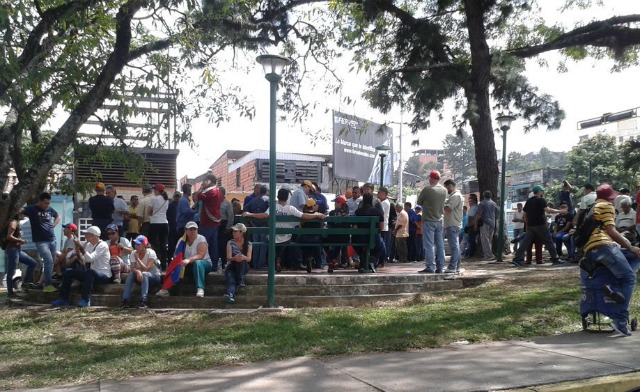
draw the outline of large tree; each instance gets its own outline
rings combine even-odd
[[[446,136],[443,143],[444,154],[444,158],[453,174],[454,179],[463,181],[468,178],[476,175],[476,170],[475,151],[473,139],[464,129],[459,134]]]
[[[610,183],[617,189],[624,187],[633,187],[635,179],[632,171],[625,168],[625,157],[623,153],[626,147],[617,145],[614,137],[606,135],[597,135],[579,143],[577,146],[573,147],[568,157],[568,165],[567,176],[570,182],[577,186],[581,186],[586,183],[590,183],[596,186],[601,183]]]
[[[525,60],[550,51],[559,51],[574,58],[583,58],[591,54],[601,58],[607,55],[617,60],[620,67],[634,62],[640,40],[640,15],[619,16],[583,24],[573,28],[544,25],[535,1],[485,0],[438,0],[416,1],[371,0],[334,2],[337,15],[336,22],[344,28],[339,44],[354,51],[354,61],[357,67],[371,76],[365,96],[371,105],[385,113],[398,104],[413,113],[412,128],[417,133],[429,127],[431,116],[442,114],[445,101],[454,100],[458,114],[453,120],[453,129],[460,130],[468,126],[472,129],[480,190],[497,191],[498,170],[492,116],[510,112],[525,120],[525,131],[539,127],[558,129],[565,115],[554,98],[539,91],[525,77]],[[568,1],[568,6],[584,6],[585,2]]]

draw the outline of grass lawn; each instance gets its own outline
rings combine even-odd
[[[0,389],[50,386],[56,384],[83,383],[98,379],[117,379],[135,375],[203,369],[215,366],[281,359],[304,355],[321,356],[418,349],[436,347],[463,340],[471,343],[522,338],[581,330],[578,308],[580,296],[578,272],[574,267],[506,274],[478,287],[452,292],[425,294],[418,300],[399,304],[383,304],[377,307],[292,310],[281,314],[212,314],[208,312],[162,313],[90,309],[86,310],[73,309],[53,310],[46,307],[23,307],[9,306],[0,298]]]

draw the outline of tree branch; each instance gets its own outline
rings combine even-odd
[[[545,52],[579,46],[594,46],[610,48],[618,52],[634,45],[640,44],[640,29],[623,26],[627,23],[640,22],[640,15],[633,15],[619,16],[600,21],[590,23],[586,25],[563,34],[549,42],[543,44],[512,49],[505,52],[520,58],[527,58],[535,56]]]

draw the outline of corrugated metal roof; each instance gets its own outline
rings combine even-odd
[[[230,173],[243,166],[248,163],[258,159],[269,159],[269,150],[254,150],[241,158],[237,160],[228,167],[228,172]],[[325,158],[320,157],[311,155],[300,154],[292,153],[276,153],[276,161],[300,161],[321,162],[325,162]]]

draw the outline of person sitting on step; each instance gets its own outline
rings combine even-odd
[[[225,279],[227,288],[226,293],[222,296],[225,302],[231,304],[235,303],[235,298],[236,286],[245,287],[244,276],[248,270],[248,263],[252,257],[252,245],[247,238],[247,229],[245,225],[240,222],[231,227],[232,233],[232,239],[227,242],[226,251],[227,264],[225,268]]]
[[[132,262],[129,274],[127,275],[121,308],[130,308],[130,298],[131,292],[134,282],[141,286],[141,301],[139,307],[141,309],[146,309],[148,305],[148,293],[150,288],[161,283],[161,265],[155,252],[150,246],[147,237],[140,235],[133,240],[135,250],[131,255]]]
[[[59,292],[59,298],[51,303],[54,306],[68,306],[69,304],[71,285],[74,280],[78,280],[82,282],[82,290],[81,294],[82,298],[78,305],[80,307],[89,307],[91,304],[90,294],[93,287],[94,283],[104,284],[111,283],[112,279],[112,274],[110,266],[109,248],[105,241],[100,240],[101,230],[96,226],[91,226],[86,230],[84,234],[87,241],[83,244],[76,238],[75,243],[76,247],[75,251],[84,268],[80,269],[68,268],[64,271],[62,283]]]
[[[110,262],[113,280],[113,282],[118,284],[121,283],[121,272],[130,272],[130,258],[129,256],[133,250],[131,243],[127,238],[120,236],[118,226],[115,224],[110,224],[106,227],[108,239],[107,243],[109,246],[110,258]]]
[[[185,230],[186,240],[184,253],[181,267],[185,268],[185,277],[191,269],[196,285],[196,297],[200,298],[204,297],[205,291],[206,276],[213,268],[208,245],[206,238],[202,235],[198,233],[198,225],[193,221],[186,223]],[[162,296],[169,296],[169,291],[162,289],[155,295]]]

